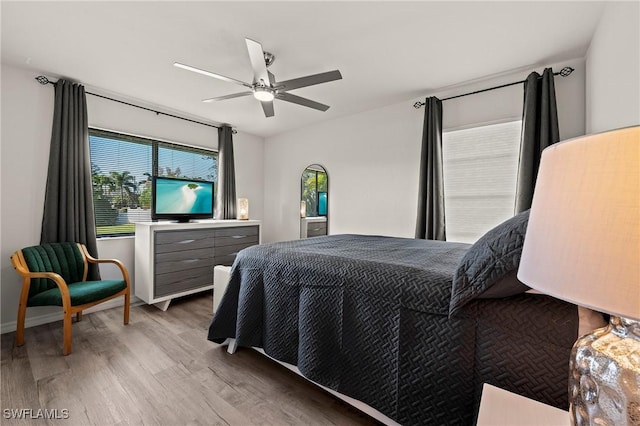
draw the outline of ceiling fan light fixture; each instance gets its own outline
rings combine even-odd
[[[260,101],[266,102],[273,101],[275,97],[274,90],[264,87],[257,87],[253,89],[253,94],[256,99]]]

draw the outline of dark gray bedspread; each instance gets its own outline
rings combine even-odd
[[[276,359],[297,365],[305,376],[328,387],[364,401],[391,417],[397,419],[397,402],[402,396],[403,357],[410,353],[418,324],[411,320],[418,314],[437,315],[447,322],[453,272],[460,259],[468,248],[467,244],[361,235],[337,235],[303,240],[254,246],[240,252],[233,267],[229,285],[209,329],[209,339],[220,343],[228,337],[235,337],[239,346],[257,346]]]
[[[296,365],[306,377],[337,391],[362,401],[402,424],[467,424],[471,422],[477,402],[479,389],[476,354],[476,307],[474,303],[452,318],[448,317],[453,272],[469,244],[361,235],[334,235],[303,240],[259,245],[241,251],[233,266],[229,285],[209,328],[208,339],[220,343],[230,337],[235,337],[239,346],[257,346],[276,359]],[[502,351],[502,343],[488,342],[490,352]],[[503,386],[509,388],[512,378]],[[492,378],[482,377],[483,382]]]

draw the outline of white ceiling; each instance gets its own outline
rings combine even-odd
[[[228,123],[242,131],[265,137],[314,123],[407,100],[409,104],[436,89],[527,66],[537,66],[584,56],[603,9],[603,2],[399,2],[395,1],[321,2],[167,2],[163,1],[121,2],[2,2],[2,62],[34,70],[54,79],[61,76],[83,83],[88,90],[152,104],[171,112],[176,111],[216,123]],[[243,91],[243,87],[172,67],[177,61],[251,83],[252,74],[244,37],[260,41],[264,48],[277,56],[270,70],[279,81],[336,69],[342,72],[343,80],[295,90],[291,92],[332,106],[326,113],[275,100],[275,117],[265,118],[258,102],[250,96],[213,103],[201,103],[202,99]]]

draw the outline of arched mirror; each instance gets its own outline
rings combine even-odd
[[[307,167],[303,172],[301,178],[300,226],[300,238],[306,238],[324,235],[328,235],[328,176],[324,167],[318,164],[314,164]]]

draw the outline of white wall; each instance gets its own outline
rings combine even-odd
[[[586,58],[587,79],[586,83],[587,103],[586,101],[587,133],[597,133],[602,131],[640,124],[640,2],[610,2],[605,5],[605,10],[592,39]]]
[[[423,116],[424,109],[416,110],[411,106],[418,98],[401,103],[322,123],[268,138],[265,145],[265,203],[263,239],[267,242],[299,238],[300,176],[305,167],[315,163],[323,165],[327,170],[329,179],[329,227],[331,234],[346,233],[361,233],[413,237],[417,211],[418,175]],[[443,125],[445,129],[455,129],[476,124],[522,118],[523,86],[518,85],[443,102]],[[555,71],[566,65],[576,69],[569,78],[555,78],[561,140],[584,134],[585,72],[584,60],[576,59],[552,65]],[[523,79],[533,68],[523,70],[433,93],[441,98]],[[534,67],[539,73],[545,67]]]
[[[6,323],[13,321],[14,329],[21,282],[9,262],[9,257],[16,249],[39,243],[48,161],[48,145],[43,141],[50,140],[52,117],[51,113],[53,98],[49,90],[34,82],[33,77],[3,64],[1,72],[1,123],[1,184],[2,210],[0,264],[0,295],[2,332]],[[51,312],[34,307],[34,311],[27,314]]]
[[[53,111],[54,90],[52,86],[43,87],[33,79],[38,73],[2,64],[1,73],[2,104],[1,113],[1,208],[0,300],[2,333],[14,329],[21,281],[7,260],[16,249],[39,243]],[[183,121],[87,95],[89,125],[91,126],[213,149],[217,149],[217,129]],[[250,214],[252,219],[263,219],[263,139],[239,131],[234,137],[234,151],[236,164],[237,196],[248,198],[250,202]],[[98,246],[99,256],[105,258],[117,258],[125,262],[133,279],[134,273],[134,237],[115,238],[99,239]],[[60,310],[51,308],[29,308],[27,315],[27,324],[33,325],[60,318]],[[117,269],[111,265],[101,269],[104,278],[117,277]],[[98,89],[86,87],[87,91],[100,93]]]

